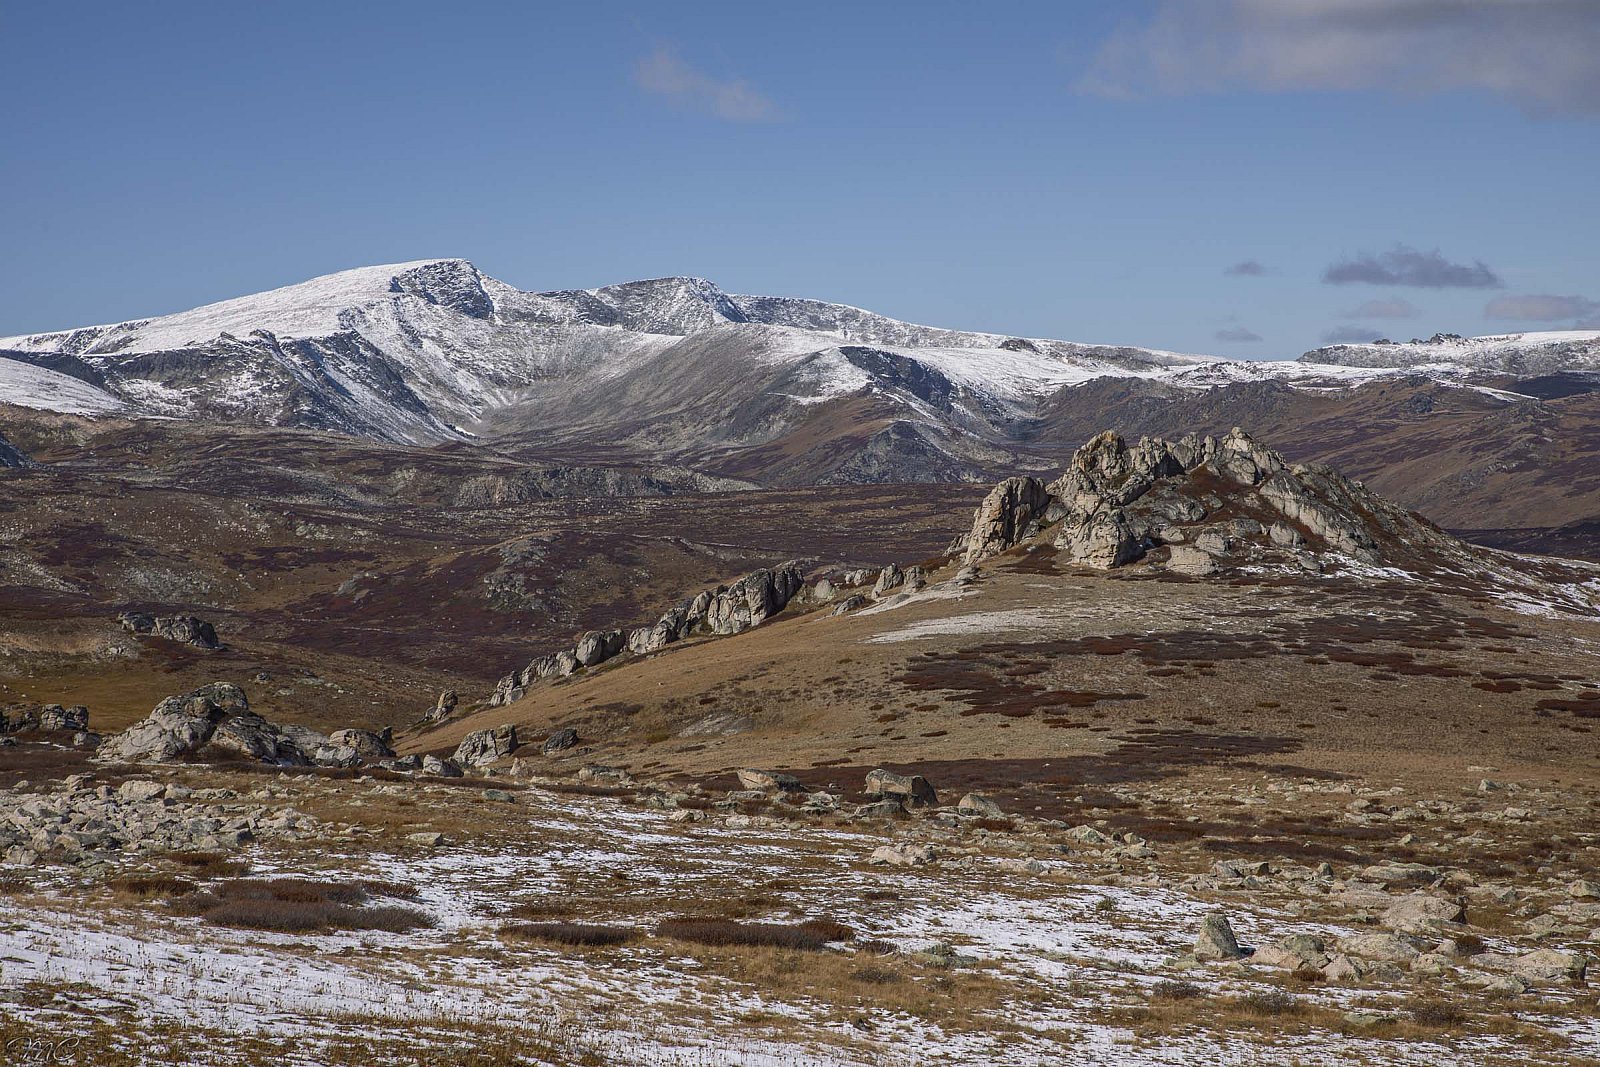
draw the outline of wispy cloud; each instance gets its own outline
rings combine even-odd
[[[720,79],[690,64],[670,45],[662,44],[637,62],[634,69],[634,82],[642,90],[671,100],[680,105],[732,122],[762,122],[777,119],[778,111],[775,102],[742,78]]]
[[[1405,319],[1419,317],[1421,310],[1403,298],[1393,298],[1368,300],[1359,306],[1343,313],[1341,317],[1353,319]]]
[[[1378,331],[1363,326],[1337,326],[1326,331],[1322,336],[1322,342],[1329,344],[1359,344],[1370,343],[1379,337]]]
[[[1214,336],[1217,341],[1239,343],[1259,342],[1263,340],[1262,336],[1243,326],[1225,328],[1217,331]]]
[[[1259,262],[1255,260],[1244,260],[1225,268],[1224,274],[1232,276],[1264,276],[1268,270]]]
[[[1574,319],[1600,321],[1600,302],[1580,296],[1565,296],[1542,294],[1503,296],[1486,304],[1484,313],[1487,318],[1547,322]]]
[[[1148,17],[1128,23],[1112,35],[1075,85],[1080,91],[1120,98],[1245,90],[1276,92],[1314,90],[1486,91],[1508,98],[1532,113],[1563,112],[1600,113],[1600,24],[1594,0],[1163,0]]]
[[[1498,288],[1504,283],[1482,260],[1469,264],[1448,262],[1437,250],[1427,253],[1402,245],[1396,245],[1393,249],[1380,255],[1364,253],[1353,258],[1332,264],[1325,270],[1322,281],[1332,284],[1364,283],[1378,285],[1432,288]]]

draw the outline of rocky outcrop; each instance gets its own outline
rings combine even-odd
[[[493,729],[478,731],[467,735],[459,744],[452,757],[452,761],[464,768],[475,768],[485,766],[511,754],[520,746],[515,725],[507,724]]]
[[[144,637],[158,637],[204,649],[215,650],[223,647],[212,624],[195,616],[183,615],[160,616],[139,612],[124,612],[117,617],[117,621],[130,633]]]
[[[212,683],[187,694],[164,698],[147,718],[102,742],[92,759],[102,763],[158,763],[242,760],[288,766],[352,766],[394,759],[387,735],[363,730],[339,730],[328,736],[305,726],[276,724],[251,711],[245,691],[230,683]]]
[[[58,704],[40,705],[16,705],[0,708],[0,733],[28,731],[55,732],[80,732],[88,730],[89,714],[88,709],[82,705],[67,707]]]
[[[969,566],[1027,541],[1052,543],[1063,562],[1105,570],[1151,557],[1181,575],[1206,576],[1247,564],[1276,563],[1320,573],[1327,564],[1392,562],[1422,548],[1433,554],[1469,551],[1452,537],[1325,466],[1292,464],[1238,428],[1220,438],[1144,439],[1131,446],[1113,431],[1102,433],[1080,448],[1061,475],[1046,485],[1033,478],[1010,478],[996,486],[975,513],[972,529],[950,547]]]
[[[489,700],[489,706],[504,706],[522,698],[529,687],[541,679],[565,677],[583,669],[592,668],[624,654],[646,655],[692,635],[731,635],[751,629],[784,609],[805,587],[804,577],[797,564],[791,562],[777,568],[758,570],[729,585],[706,591],[671,608],[652,624],[626,632],[622,630],[590,631],[580,636],[574,648],[545,655],[500,680]]]
[[[1013,477],[1000,482],[980,504],[975,514],[972,527],[962,543],[964,562],[969,563],[995,555],[1035,535],[1052,499],[1043,482],[1035,477]]]

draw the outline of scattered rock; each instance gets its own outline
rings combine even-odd
[[[577,730],[571,727],[565,727],[556,730],[549,735],[541,747],[541,752],[547,756],[575,747],[580,739]]]
[[[512,753],[518,746],[516,727],[511,723],[496,728],[479,731],[469,734],[460,742],[452,757],[453,761],[463,767],[472,768],[486,766]]]
[[[1005,813],[997,803],[985,795],[976,793],[968,793],[959,800],[957,807],[961,814],[977,817],[996,819],[1004,818]]]
[[[907,807],[937,806],[938,801],[936,792],[928,781],[920,775],[903,775],[879,768],[869,773],[866,778],[864,792],[870,796],[896,799]]]
[[[735,773],[742,789],[766,792],[783,791],[798,791],[803,788],[799,780],[792,775],[751,769],[739,769]]]
[[[869,863],[876,865],[885,865],[905,867],[926,865],[934,862],[937,858],[937,854],[931,846],[923,844],[902,843],[904,844],[883,845],[874,850],[869,859]]]
[[[1587,958],[1581,953],[1555,949],[1539,949],[1518,957],[1512,965],[1512,976],[1534,983],[1544,983],[1560,981],[1581,984],[1586,974]]]
[[[1199,960],[1221,960],[1243,958],[1247,953],[1238,943],[1227,917],[1220,913],[1214,913],[1203,918],[1193,955]]]

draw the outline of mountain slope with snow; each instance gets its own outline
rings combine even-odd
[[[1419,376],[1454,385],[1497,375],[1600,368],[1600,334],[1529,334],[1320,349],[1295,361],[1239,362],[1140,348],[952,330],[903,322],[851,306],[807,299],[729,294],[702,278],[668,277],[582,290],[524,292],[483,274],[464,259],[442,259],[360,268],[167,316],[0,339],[0,402],[92,415],[108,413],[317,429],[395,443],[496,441],[500,447],[582,460],[607,454],[691,464],[737,476],[776,482],[967,478],[989,469],[1046,463],[1059,443],[1048,439],[1063,397],[1096,380],[1122,380],[1157,404],[1164,396],[1274,384],[1300,391],[1339,392],[1387,379]]]

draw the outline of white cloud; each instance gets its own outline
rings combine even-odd
[[[1595,0],[1163,0],[1149,19],[1124,26],[1110,37],[1074,87],[1083,92],[1121,98],[1228,91],[1369,90],[1432,92],[1468,89],[1488,91],[1511,99],[1530,112],[1600,112],[1600,11]]]
[[[661,45],[634,66],[634,83],[644,91],[670,99],[682,105],[734,122],[759,122],[774,119],[778,113],[773,101],[743,79],[720,80],[689,64],[670,45]]]

